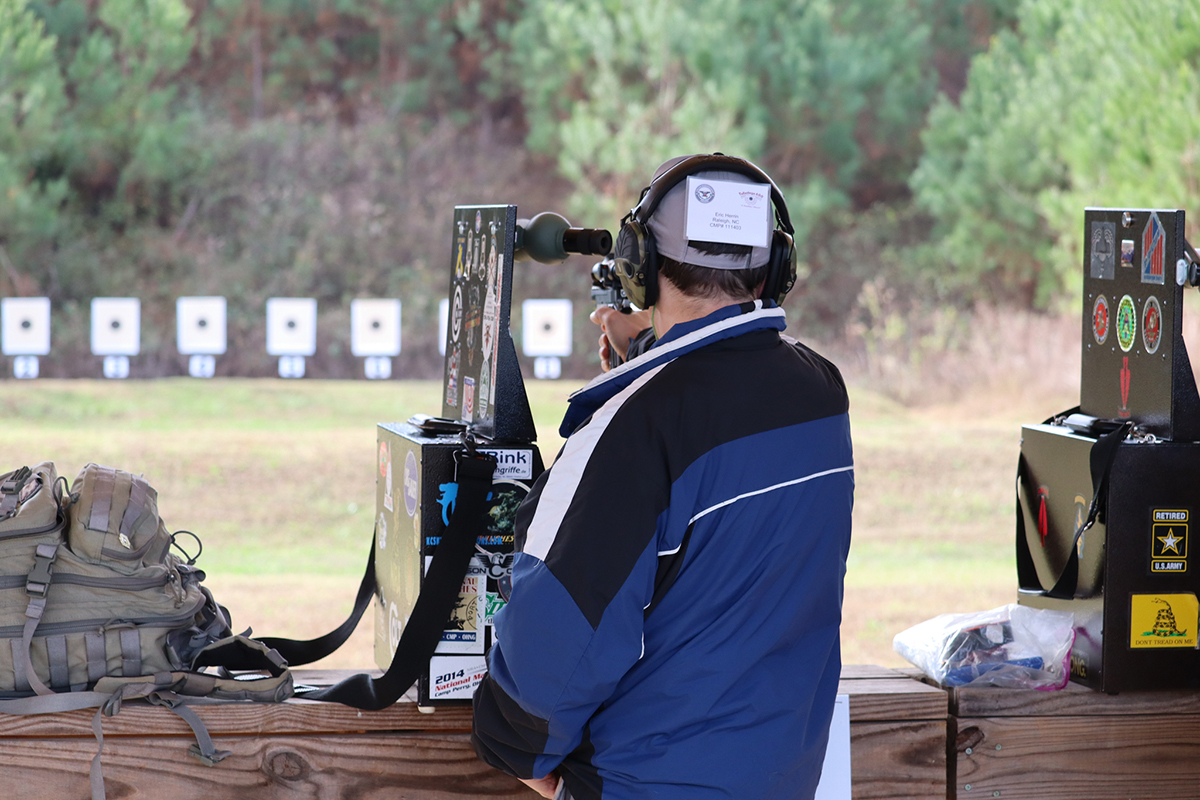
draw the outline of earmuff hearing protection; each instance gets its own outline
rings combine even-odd
[[[710,155],[699,155],[684,159],[653,180],[644,191],[638,204],[624,217],[614,248],[616,271],[626,295],[635,306],[643,310],[657,302],[659,258],[654,236],[647,223],[666,194],[690,175],[710,171],[727,171],[746,176],[757,182],[769,184],[772,204],[775,210],[776,226],[771,238],[767,274],[759,297],[781,303],[796,281],[797,257],[794,242],[794,230],[783,195],[769,175],[749,161],[717,153]]]

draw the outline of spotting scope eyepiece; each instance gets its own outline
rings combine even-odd
[[[518,220],[515,233],[515,260],[533,260],[549,264],[561,263],[571,253],[587,255],[607,255],[612,249],[612,235],[607,229],[571,228],[570,223],[561,215],[551,212],[543,212],[528,220]]]

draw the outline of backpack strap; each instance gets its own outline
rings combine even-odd
[[[0,519],[5,519],[16,511],[20,501],[20,493],[27,479],[31,476],[32,472],[30,468],[26,466],[10,474],[0,484]]]
[[[449,619],[474,552],[477,536],[488,508],[487,497],[491,489],[496,463],[495,458],[469,447],[455,453],[456,470],[455,478],[459,486],[457,502],[448,527],[435,551],[413,611],[405,627],[388,670],[378,679],[363,673],[354,675],[330,687],[296,692],[306,699],[340,703],[364,710],[380,710],[393,704],[406,692],[426,669]],[[309,663],[333,652],[353,631],[375,591],[374,538],[366,572],[359,590],[354,611],[343,625],[329,634],[309,642],[265,637],[258,641],[276,650],[292,665]]]
[[[26,590],[29,599],[25,613],[26,619],[18,649],[14,654],[15,661],[19,662],[17,669],[19,675],[22,671],[29,686],[39,695],[47,695],[55,693],[43,683],[32,666],[30,649],[34,635],[44,613],[47,602],[46,598],[51,581],[51,567],[57,555],[58,545],[44,544],[38,545],[35,551],[35,566],[27,577]]]

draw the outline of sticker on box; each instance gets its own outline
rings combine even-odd
[[[448,623],[435,650],[436,653],[451,653],[484,654],[483,620],[486,602],[486,567],[478,558],[473,556]],[[425,556],[425,571],[428,571],[433,556]]]
[[[486,661],[483,657],[471,658],[434,656],[430,661],[429,696],[431,700],[469,700],[473,697],[475,690],[487,675]]]
[[[1115,244],[1116,224],[1111,222],[1099,222],[1093,221],[1091,227],[1090,277],[1096,279],[1113,279],[1115,275]]]
[[[1102,345],[1106,341],[1109,330],[1109,304],[1105,295],[1101,294],[1097,296],[1094,304],[1092,316],[1093,324],[1093,333],[1097,344]]]
[[[1129,295],[1124,295],[1119,302],[1116,318],[1116,329],[1119,346],[1124,353],[1130,351],[1135,341],[1137,330],[1137,313],[1133,298]]]
[[[1142,283],[1163,285],[1165,280],[1164,276],[1165,246],[1165,231],[1157,213],[1152,211],[1142,234],[1142,260],[1141,279]]]
[[[468,377],[463,379],[463,395],[462,420],[469,423],[474,421],[475,393],[476,381],[472,378]]]
[[[1187,572],[1188,540],[1188,524],[1189,512],[1185,509],[1155,509],[1152,516],[1153,520],[1151,527],[1151,571],[1155,573],[1183,573]]]
[[[1121,252],[1120,263],[1122,267],[1132,268],[1134,265],[1134,258],[1135,244],[1134,240],[1128,239],[1123,239],[1121,243]]]
[[[1161,341],[1162,327],[1162,312],[1160,302],[1155,296],[1149,296],[1144,305],[1142,320],[1142,340],[1147,354],[1154,354],[1157,350]]]
[[[533,478],[533,451],[529,449],[516,449],[494,450],[481,448],[481,452],[497,458],[497,466],[494,476],[496,480],[505,479],[528,480]]]
[[[1131,598],[1130,633],[1130,647],[1136,649],[1195,648],[1197,644],[1197,623],[1200,618],[1200,604],[1194,594],[1134,594]]]

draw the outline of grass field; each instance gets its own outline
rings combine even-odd
[[[431,382],[349,382],[169,379],[154,381],[0,381],[0,471],[49,459],[70,479],[89,460],[144,474],[158,492],[160,510],[169,528],[193,530],[205,543],[199,565],[209,573],[206,583],[231,611],[236,628],[252,627],[256,635],[316,636],[336,626],[350,608],[371,539],[374,497],[376,423],[439,410],[439,385]],[[903,664],[890,648],[895,632],[938,613],[985,609],[1014,599],[1013,484],[1021,423],[1036,422],[1073,402],[1071,397],[980,396],[950,405],[907,408],[866,390],[851,388],[857,484],[853,543],[846,583],[843,659],[847,663]],[[549,461],[562,443],[555,433],[568,394],[578,383],[528,382],[542,452]],[[359,633],[324,666],[361,667],[372,665],[373,624],[366,618]]]

